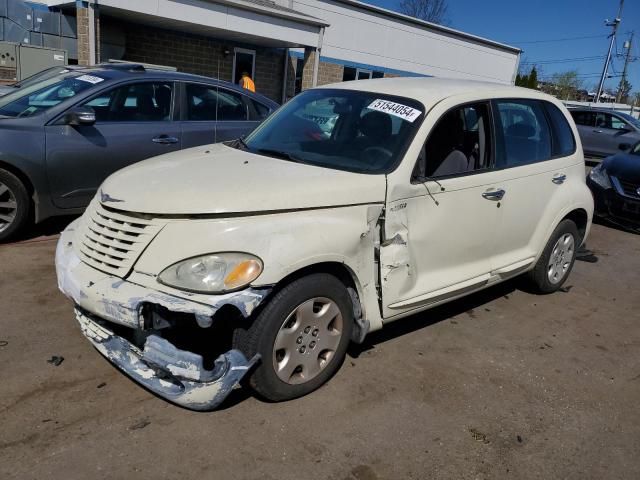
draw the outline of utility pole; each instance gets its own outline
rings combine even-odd
[[[604,88],[604,84],[607,77],[607,74],[613,48],[618,27],[621,21],[621,17],[624,1],[625,0],[620,0],[618,15],[616,17],[613,21],[607,21],[606,26],[612,27],[612,32],[610,36],[610,42],[608,51],[604,65],[603,70],[598,88],[596,95],[595,102],[598,103]]]
[[[628,65],[630,61],[631,55],[632,44],[634,33],[632,30],[629,40],[625,42],[624,46],[627,50],[625,60],[622,76],[618,89],[616,97],[616,103],[620,103],[622,98],[623,90],[625,86],[626,77]]]

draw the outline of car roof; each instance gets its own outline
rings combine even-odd
[[[466,94],[479,94],[489,98],[493,96],[510,96],[528,98],[538,98],[557,102],[555,98],[536,90],[497,83],[468,80],[428,77],[403,77],[401,78],[389,78],[352,81],[327,85],[319,88],[331,88],[364,91],[411,98],[420,101],[426,106],[431,106],[446,98]]]
[[[273,106],[278,106],[276,102],[263,95],[245,90],[233,83],[209,77],[170,70],[161,67],[153,68],[155,67],[133,62],[131,63],[119,63],[106,63],[74,70],[74,72],[81,71],[87,74],[96,74],[101,76],[108,80],[119,80],[132,78],[149,79],[155,79],[195,82],[200,82],[219,85],[253,97]]]

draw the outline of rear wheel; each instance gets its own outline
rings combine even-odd
[[[20,180],[10,172],[0,169],[0,241],[6,240],[17,234],[22,227],[27,223],[30,205],[28,192]]]
[[[344,360],[354,321],[351,299],[343,283],[334,276],[327,274],[314,274],[294,281],[277,293],[258,315],[248,329],[235,331],[234,346],[250,358],[259,353],[263,360],[250,377],[249,383],[258,394],[272,401],[281,401],[303,396],[317,389],[334,375]]]
[[[565,218],[556,228],[550,238],[533,270],[528,273],[528,279],[539,292],[544,293],[551,293],[560,289],[568,277],[575,261],[577,249],[580,243],[580,236],[576,224],[571,220]]]

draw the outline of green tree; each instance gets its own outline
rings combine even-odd
[[[620,103],[628,103],[633,100],[630,95],[631,94],[632,86],[627,79],[621,81],[617,94],[617,98]]]
[[[527,80],[527,87],[533,89],[537,89],[538,85],[538,81],[537,70],[535,66],[533,66]]]
[[[575,100],[578,95],[578,91],[582,86],[582,82],[580,79],[576,70],[572,70],[562,73],[557,73],[552,76],[552,82],[555,86],[555,95],[562,100]]]

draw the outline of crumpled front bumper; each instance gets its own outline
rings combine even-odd
[[[148,336],[143,351],[125,339],[117,335],[76,307],[75,313],[83,333],[100,353],[130,377],[154,393],[174,403],[193,410],[211,410],[219,406],[258,359],[258,356],[248,361],[239,350],[232,350],[218,357],[212,370],[206,370],[202,365],[202,358],[198,355],[178,349],[166,340],[154,335]]]
[[[231,350],[217,357],[213,370],[206,369],[200,355],[177,348],[154,331],[144,330],[143,308],[150,304],[166,308],[170,312],[193,314],[200,325],[212,325],[214,315],[223,305],[233,305],[246,317],[266,296],[271,289],[248,289],[230,294],[210,296],[207,304],[169,294],[100,272],[82,262],[74,250],[73,245],[75,224],[71,224],[61,235],[56,252],[56,267],[59,289],[74,302],[76,317],[84,334],[98,351],[125,373],[151,391],[172,402],[193,410],[211,410],[220,404],[259,358],[247,359],[239,350]],[[112,331],[109,323],[121,325],[148,335],[142,349]]]

